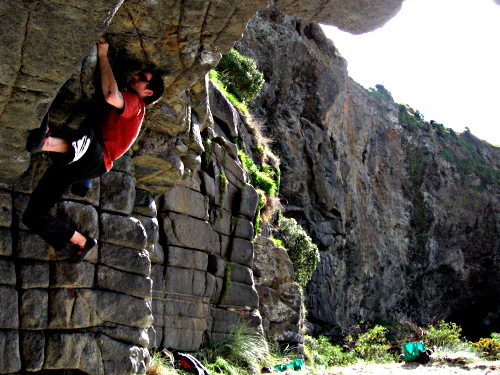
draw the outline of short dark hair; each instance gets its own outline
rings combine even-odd
[[[163,94],[165,90],[164,82],[162,76],[159,72],[149,70],[145,70],[142,72],[148,72],[152,74],[152,77],[149,82],[147,88],[153,91],[153,95],[144,97],[143,100],[146,104],[146,105],[151,104],[159,100]]]

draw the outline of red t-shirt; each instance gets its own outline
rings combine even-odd
[[[145,113],[145,103],[137,94],[125,91],[121,91],[126,104],[122,110],[117,109],[113,109],[108,112],[101,123],[102,142],[103,156],[106,167],[108,171],[112,168],[113,162],[123,155],[129,149],[136,139],[139,133]]]

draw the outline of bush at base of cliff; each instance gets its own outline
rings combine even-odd
[[[452,322],[439,321],[436,325],[430,325],[428,329],[424,335],[424,341],[427,347],[434,347],[440,349],[453,349],[459,346],[464,342],[460,339],[462,328],[456,324]]]
[[[313,243],[311,238],[299,224],[294,219],[281,216],[278,221],[278,235],[287,251],[294,268],[294,281],[301,286],[304,287],[308,282],[310,280],[320,258],[318,247]]]
[[[320,336],[316,338],[309,336],[305,336],[304,345],[306,357],[307,357],[313,367],[326,368],[336,366],[347,366],[356,363],[357,359],[355,353],[351,351],[346,351],[339,345],[334,345],[326,336]]]
[[[391,347],[387,339],[388,329],[380,325],[375,325],[374,327],[369,329],[365,332],[360,334],[355,338],[351,335],[347,336],[347,341],[354,342],[353,349],[357,356],[363,361],[379,363],[387,363],[394,362],[395,358],[388,351]]]
[[[262,366],[269,358],[269,352],[268,345],[264,337],[242,323],[231,333],[226,341],[220,342],[213,345],[208,345],[201,349],[200,354],[203,359],[204,365],[209,369],[211,374],[213,373],[229,375],[244,374],[254,374],[259,373]]]
[[[496,333],[492,333],[491,338],[481,338],[478,342],[474,343],[473,341],[469,343],[474,347],[481,357],[485,358],[489,360],[500,360],[500,334]],[[495,339],[496,336],[499,339]]]
[[[173,375],[177,374],[177,373],[171,362],[170,362],[168,358],[164,357],[158,352],[151,353],[151,362],[147,370],[146,375]]]

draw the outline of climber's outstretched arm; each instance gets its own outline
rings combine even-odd
[[[106,102],[115,107],[120,109],[124,108],[124,104],[125,104],[123,96],[119,90],[108,58],[108,50],[109,44],[105,40],[101,38],[97,43],[98,49],[98,55],[100,63],[101,77],[101,84],[104,96]]]

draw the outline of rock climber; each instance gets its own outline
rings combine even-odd
[[[164,83],[161,75],[153,71],[145,70],[136,74],[129,83],[127,91],[119,90],[108,57],[109,44],[102,38],[97,43],[102,90],[107,107],[105,113],[99,120],[99,127],[94,131],[89,127],[83,126],[71,136],[50,132],[47,114],[39,128],[31,130],[25,148],[30,152],[47,152],[52,163],[33,192],[22,218],[23,223],[46,241],[57,251],[61,251],[70,243],[70,259],[83,260],[88,253],[96,244],[96,240],[85,233],[78,232],[59,219],[51,215],[49,211],[72,184],[85,181],[101,176],[111,169],[114,161],[123,155],[133,144],[139,133],[145,113],[145,106],[157,102],[164,92]]]

